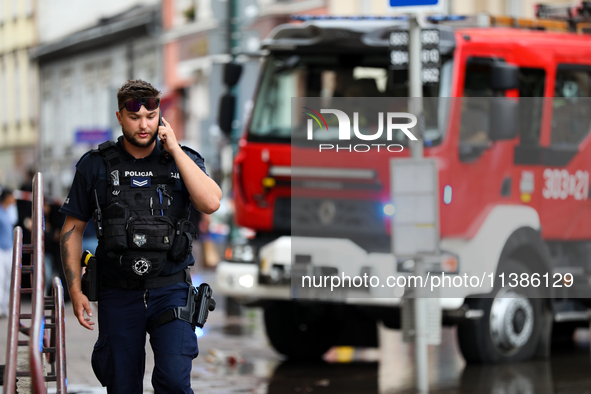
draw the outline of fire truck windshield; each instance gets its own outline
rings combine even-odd
[[[388,56],[376,55],[301,55],[272,55],[267,57],[255,102],[249,132],[249,140],[287,142],[292,138],[299,139],[299,133],[291,134],[291,97],[344,98],[348,97],[369,98],[408,97],[408,70],[389,70]],[[448,100],[437,100],[436,97],[446,97],[450,95],[453,59],[448,58],[442,62],[440,83],[425,85],[423,89],[424,97],[434,99],[424,101],[426,122],[425,139],[429,146],[441,141],[444,134]]]

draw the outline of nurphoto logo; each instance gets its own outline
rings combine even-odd
[[[322,131],[328,132],[329,128],[325,118],[322,114],[331,114],[336,116],[338,123],[338,141],[347,141],[352,139],[352,129],[355,138],[364,141],[376,141],[381,139],[384,132],[384,119],[386,119],[386,141],[391,142],[393,138],[393,130],[400,130],[405,134],[408,139],[415,141],[418,140],[409,129],[417,125],[417,119],[415,115],[404,112],[386,112],[385,117],[383,112],[378,112],[378,124],[377,131],[372,134],[361,134],[359,127],[359,112],[353,112],[353,127],[351,127],[351,121],[349,116],[343,111],[336,109],[320,109],[320,112],[308,107],[302,107],[308,112],[302,112],[312,118],[307,120],[307,140],[314,140],[314,121]],[[393,153],[401,152],[404,148],[399,144],[374,143],[368,144],[354,144],[344,145],[323,143],[319,145],[319,152],[332,150],[343,151],[368,152],[373,149],[379,152],[381,148]],[[404,118],[409,119],[411,122],[403,123],[394,123]]]

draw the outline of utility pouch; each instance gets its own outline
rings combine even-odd
[[[137,216],[129,219],[127,231],[129,249],[134,250],[169,251],[173,243],[175,234],[174,225],[171,219],[165,216]]]
[[[127,222],[129,218],[129,211],[127,207],[116,202],[106,207],[103,211],[104,218],[103,225],[103,233],[104,247],[107,252],[123,250],[128,248],[126,229]]]
[[[158,276],[165,264],[166,260],[166,253],[151,251],[142,251],[140,252],[137,251],[133,252],[128,252],[121,254],[119,258],[120,268],[126,273],[128,277],[135,278],[149,278]]]
[[[196,229],[192,222],[183,219],[178,221],[176,226],[174,242],[169,252],[169,256],[171,260],[179,262],[185,261],[192,251],[193,240],[198,238]]]
[[[82,255],[81,263],[82,267],[85,267],[85,271],[81,279],[81,283],[82,293],[87,296],[89,301],[98,301],[99,283],[99,279],[97,262],[95,257],[87,250]]]

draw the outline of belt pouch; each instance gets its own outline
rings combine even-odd
[[[158,276],[165,264],[166,260],[166,253],[153,251],[135,251],[133,252],[126,252],[120,256],[120,267],[130,278],[149,278]]]

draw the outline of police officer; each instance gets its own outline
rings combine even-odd
[[[147,82],[140,80],[128,80],[117,92],[119,111],[115,112],[123,134],[115,143],[109,141],[86,153],[76,165],[76,173],[68,196],[60,210],[66,217],[61,234],[61,253],[75,316],[83,327],[93,331],[93,313],[88,298],[81,292],[81,274],[82,236],[87,223],[93,217],[99,240],[96,255],[99,270],[98,319],[99,335],[92,354],[92,366],[96,376],[109,393],[141,393],[145,366],[145,340],[148,331],[155,360],[152,383],[156,393],[191,393],[190,376],[192,361],[198,354],[197,338],[190,323],[180,318],[161,319],[167,312],[188,304],[190,277],[187,267],[195,263],[189,248],[196,231],[188,219],[189,203],[202,213],[211,214],[219,208],[221,191],[217,184],[207,176],[203,159],[197,152],[179,145],[170,124],[160,116],[159,99],[160,92]]]

